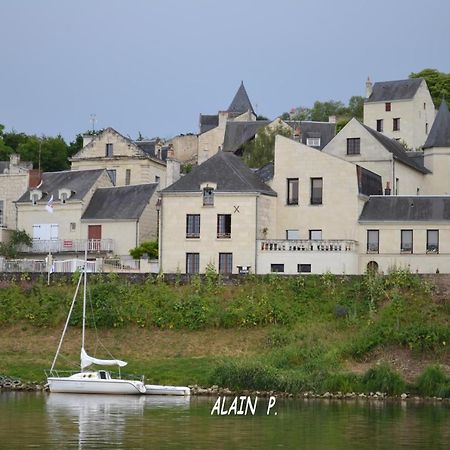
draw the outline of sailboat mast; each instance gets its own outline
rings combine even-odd
[[[85,340],[85,336],[86,314],[86,301],[87,279],[87,247],[88,243],[86,243],[85,255],[84,270],[84,278],[83,299],[83,306],[82,327],[82,349],[84,349]]]

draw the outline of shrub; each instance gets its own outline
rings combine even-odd
[[[406,386],[405,382],[401,376],[387,365],[383,364],[369,369],[363,377],[362,380],[363,386],[367,392],[374,392],[378,391],[392,395],[400,394],[404,391]]]
[[[138,246],[133,249],[130,250],[130,254],[134,259],[138,259],[142,258],[145,253],[150,259],[154,259],[158,258],[158,241],[144,241]]]
[[[441,366],[437,365],[431,365],[426,367],[417,380],[416,385],[417,390],[419,394],[428,396],[432,396],[445,397],[449,395],[450,391],[450,379],[443,370]]]

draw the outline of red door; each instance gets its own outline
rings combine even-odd
[[[88,234],[89,246],[89,250],[94,251],[100,251],[101,249],[101,225],[88,225]]]

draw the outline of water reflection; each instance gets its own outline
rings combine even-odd
[[[125,436],[129,427],[143,422],[144,410],[159,410],[175,408],[179,410],[189,408],[190,402],[189,397],[139,396],[80,395],[74,394],[52,393],[46,399],[46,406],[48,427],[51,432],[52,439],[55,443],[65,443],[69,446],[77,447],[81,449],[90,448],[118,448],[125,447]]]

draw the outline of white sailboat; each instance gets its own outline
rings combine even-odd
[[[87,275],[86,265],[79,279],[62,335],[47,379],[50,392],[69,393],[96,394],[146,394],[146,389],[144,381],[124,379],[120,378],[120,368],[128,364],[124,361],[114,359],[110,360],[100,359],[89,356],[85,350],[86,297]],[[82,338],[80,360],[81,371],[67,376],[59,376],[59,372],[55,370],[55,366],[64,338],[70,319],[82,279],[84,279],[83,296]],[[118,366],[119,370],[119,378],[112,378],[109,372],[105,370],[85,370],[93,364],[104,366]]]

